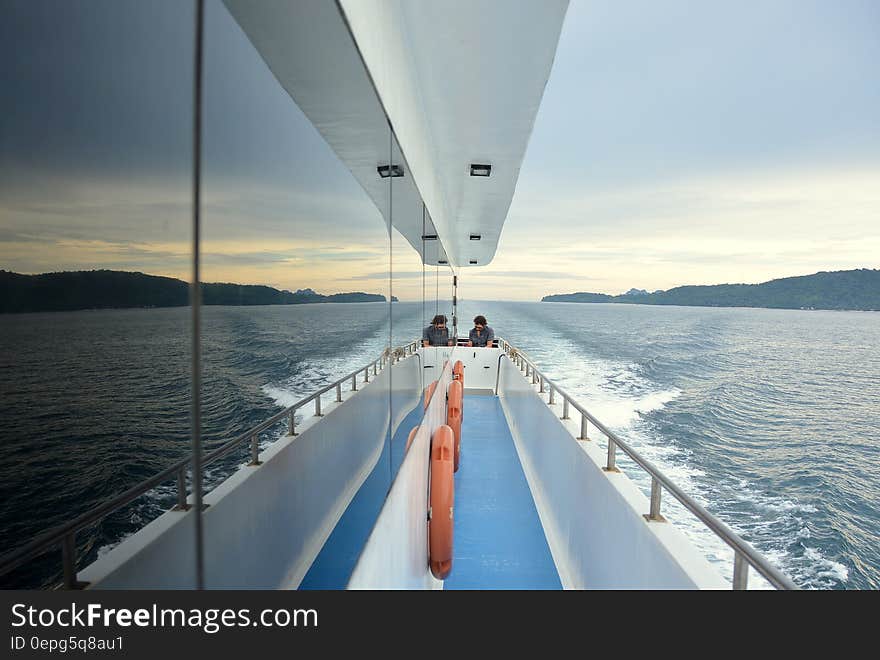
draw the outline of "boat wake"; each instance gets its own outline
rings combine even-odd
[[[524,347],[546,374],[671,479],[685,492],[727,524],[803,588],[831,589],[847,581],[848,571],[844,565],[824,556],[820,548],[804,546],[803,540],[814,536],[809,520],[816,507],[772,494],[748,479],[729,480],[710,478],[695,454],[700,449],[688,447],[665,427],[662,432],[655,420],[663,418],[682,394],[681,389],[661,385],[651,378],[652,366],[637,362],[617,362],[587,354],[580,344],[559,334],[544,346]],[[732,583],[733,551],[669,494],[664,494],[663,512],[695,545],[727,581]],[[618,465],[646,496],[650,496],[651,478],[622,452],[618,452]],[[752,569],[749,575],[749,589],[769,589],[773,587]],[[597,430],[591,430],[590,437],[601,437]]]

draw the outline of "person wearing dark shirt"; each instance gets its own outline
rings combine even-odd
[[[494,330],[487,325],[486,317],[479,315],[474,318],[474,328],[470,331],[468,345],[470,347],[492,347],[494,338]]]
[[[424,329],[422,338],[423,346],[445,346],[452,345],[452,341],[449,336],[448,328],[446,326],[447,320],[444,315],[436,315],[433,319],[431,324]]]

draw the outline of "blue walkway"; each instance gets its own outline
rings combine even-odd
[[[321,590],[344,589],[380,512],[391,484],[403,460],[406,441],[410,430],[421,422],[424,410],[420,401],[400,424],[390,444],[386,442],[380,457],[371,473],[365,480],[330,535],[299,586],[300,590]]]
[[[562,589],[561,583],[505,418],[497,396],[465,395],[462,431],[461,465],[455,476],[454,552],[452,573],[444,582],[444,589]]]

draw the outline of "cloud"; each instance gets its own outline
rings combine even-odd
[[[530,271],[508,270],[494,271],[496,270],[488,270],[484,272],[472,271],[472,269],[462,269],[462,276],[472,274],[479,277],[508,278],[516,278],[533,279],[550,280],[554,279],[569,280],[573,278],[572,272],[545,271]],[[595,279],[582,275],[577,275],[578,279]]]
[[[294,254],[290,253],[256,252],[226,253],[208,252],[203,254],[202,258],[204,262],[218,264],[254,265],[273,266],[273,265],[295,263],[302,260]]]
[[[88,270],[103,268],[114,270],[141,271],[153,274],[187,277],[190,269],[191,259],[188,245],[171,246],[167,245],[155,246],[95,240],[89,241],[63,239],[54,241],[0,242],[0,267],[23,273],[38,273],[59,271]]]
[[[0,244],[7,243],[41,243],[46,242],[44,238],[37,235],[17,231],[0,227]]]
[[[345,278],[346,280],[353,281],[382,280],[389,280],[389,271],[379,271],[353,275]],[[393,271],[393,280],[404,279],[421,279],[423,274],[422,271]],[[427,277],[434,278],[433,270],[425,272]]]

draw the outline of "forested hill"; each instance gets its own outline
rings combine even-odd
[[[26,275],[0,270],[0,313],[55,311],[66,311],[82,309],[185,306],[189,304],[189,283],[177,279],[132,272],[101,270],[51,273],[36,275]],[[326,302],[337,303],[386,301],[385,295],[357,292],[322,295],[310,289],[300,290],[294,293],[266,286],[225,283],[202,283],[202,302],[206,305],[266,305]]]
[[[701,286],[683,286],[664,291],[629,293],[615,296],[593,293],[558,294],[545,296],[541,302],[601,302],[664,305],[777,308],[798,309],[861,310],[880,310],[880,270],[866,269],[844,271],[822,272],[810,275],[777,279],[758,284],[728,284]]]

